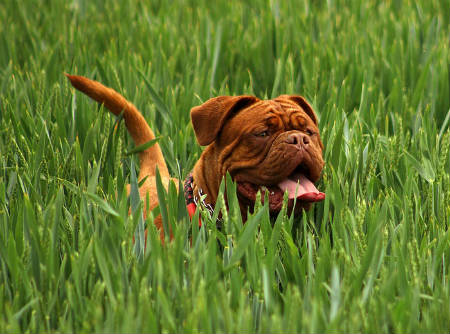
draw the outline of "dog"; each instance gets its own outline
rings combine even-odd
[[[271,215],[277,214],[282,209],[284,192],[288,195],[287,212],[298,214],[303,210],[308,210],[312,203],[324,200],[325,194],[317,189],[314,184],[319,180],[324,164],[322,156],[324,146],[320,138],[317,116],[310,105],[301,95],[282,95],[272,100],[264,100],[248,95],[241,96],[222,96],[211,98],[202,104],[191,109],[190,115],[197,142],[205,148],[184,185],[186,201],[191,219],[201,195],[206,195],[202,204],[212,209],[216,202],[221,181],[228,171],[236,184],[237,195],[242,216],[245,222],[248,212],[253,210],[257,196],[257,191],[261,191],[262,202],[266,191]],[[137,108],[116,91],[88,78],[65,74],[73,86],[104,106],[117,116],[123,113],[126,127],[136,145],[141,145],[155,139],[155,135]],[[171,179],[177,186],[178,180],[171,178],[159,145],[157,143],[139,153],[140,169],[138,180],[146,179],[139,189],[140,195],[144,201],[144,215],[158,205],[156,185],[156,168],[158,168],[163,185],[167,188]],[[154,222],[163,235],[160,215]],[[145,204],[148,195],[148,208]]]

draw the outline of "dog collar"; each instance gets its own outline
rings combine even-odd
[[[192,173],[190,173],[185,180],[184,185],[184,193],[186,204],[187,210],[191,221],[199,204],[200,205],[209,212],[211,218],[214,214],[214,209],[211,204],[205,202],[204,198],[204,194],[201,188],[198,188],[198,196],[194,196],[194,189],[193,185],[194,181]],[[222,227],[222,221],[220,213],[216,222],[216,226],[220,231]],[[200,217],[199,218],[199,227],[203,226],[202,225]]]
[[[194,199],[193,190],[193,178],[192,173],[190,173],[185,180],[184,185],[184,194],[188,213],[191,220],[195,212],[197,207],[196,203]],[[201,226],[201,222],[199,220],[199,226]]]

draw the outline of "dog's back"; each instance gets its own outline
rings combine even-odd
[[[96,101],[102,104],[114,114],[119,116],[123,111],[123,116],[127,129],[134,141],[136,145],[141,145],[155,139],[155,135],[148,125],[144,118],[134,105],[113,89],[107,87],[98,82],[82,76],[66,75],[74,87],[87,95]],[[144,204],[144,217],[149,209],[150,211],[158,205],[158,199],[155,174],[157,167],[163,184],[167,190],[170,179],[174,181],[176,187],[178,188],[178,181],[170,177],[162,152],[157,142],[154,145],[140,152],[139,153],[140,166],[139,181],[145,178],[145,182],[140,186],[139,190],[140,196],[143,200]],[[164,232],[162,226],[162,222],[161,215],[155,218],[154,223],[160,230],[161,234],[161,239],[164,240]],[[130,188],[128,184],[127,190],[129,194]]]

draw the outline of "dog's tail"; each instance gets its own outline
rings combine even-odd
[[[151,130],[143,116],[131,102],[127,101],[124,97],[114,90],[105,86],[98,82],[85,77],[66,74],[71,83],[74,87],[87,95],[96,101],[102,104],[114,114],[119,116],[123,111],[123,116],[127,129],[137,146],[144,144],[156,138],[152,130]],[[155,175],[157,165],[161,176],[169,176],[168,170],[159,145],[156,143],[148,149],[139,152],[140,168],[139,179],[148,175],[151,176]]]

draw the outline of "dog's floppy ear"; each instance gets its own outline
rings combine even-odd
[[[201,105],[192,108],[190,113],[191,119],[197,140],[200,145],[204,146],[208,145],[214,141],[225,122],[232,114],[251,105],[259,100],[259,99],[253,96],[245,95],[240,96],[221,96],[210,99]]]
[[[312,119],[317,127],[318,123],[317,117],[315,113],[310,105],[306,100],[304,97],[297,95],[281,95],[275,99],[282,99],[291,101],[300,106],[311,119]]]

